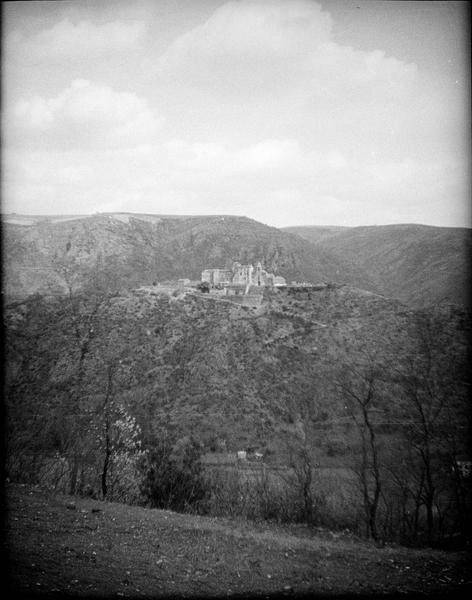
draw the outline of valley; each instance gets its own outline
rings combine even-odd
[[[2,285],[4,546],[7,596],[22,598],[269,598],[470,597],[472,535],[471,286],[470,135],[468,52],[470,14],[465,2],[398,2],[382,0],[96,0],[3,2],[2,88]]]
[[[409,302],[387,295],[377,272],[361,262],[361,250],[349,262],[336,250],[318,247],[354,234],[350,229],[324,229],[315,243],[241,217],[157,217],[144,219],[103,215],[6,226],[4,308],[6,369],[7,473],[12,482],[40,486],[50,492],[225,518],[243,518],[252,522],[302,523],[332,531],[349,531],[359,537],[409,546],[467,547],[470,536],[470,490],[465,469],[470,462],[467,443],[471,433],[469,397],[470,313],[466,303],[436,301],[440,286],[429,294],[420,278]],[[285,285],[259,287],[258,303],[246,304],[197,285],[206,273],[229,273],[233,262],[257,264],[261,256],[267,271],[257,267],[254,273]],[[413,282],[398,268],[398,289],[407,290]]]
[[[471,288],[470,263],[472,240],[470,229],[460,228],[430,227],[412,224],[346,228],[300,227],[285,228],[284,230],[299,235],[316,247],[332,253],[339,258],[347,255],[352,256],[357,267],[366,270],[372,278],[377,290],[389,297],[398,299],[411,306],[420,307],[436,303],[454,303],[470,306],[470,292]]]

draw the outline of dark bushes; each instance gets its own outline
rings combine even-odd
[[[206,497],[207,493],[200,460],[200,450],[198,444],[188,436],[173,442],[168,437],[163,437],[150,448],[140,464],[142,475],[141,492],[147,504],[154,508],[159,508],[183,511],[196,510]]]

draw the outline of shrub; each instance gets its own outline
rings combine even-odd
[[[208,487],[212,490],[204,506],[206,513],[215,516],[221,516],[240,517],[255,521],[268,520],[282,523],[303,522],[303,508],[293,487],[282,484],[267,472],[263,471],[248,476],[244,471],[232,470],[226,471],[215,470],[208,474]]]
[[[348,446],[344,440],[335,439],[331,439],[325,444],[326,452],[327,456],[331,457],[338,456],[342,456],[346,454],[348,450]]]
[[[206,282],[201,282],[196,286],[197,290],[198,290],[203,293],[209,293],[210,291],[210,287],[208,283]]]
[[[152,507],[183,511],[195,509],[203,502],[207,495],[206,487],[200,461],[200,450],[198,444],[188,436],[173,442],[168,437],[164,437],[148,450],[147,455],[142,459],[140,467],[143,476],[141,484],[141,491],[148,505]]]

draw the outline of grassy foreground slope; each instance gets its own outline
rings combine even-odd
[[[375,595],[419,594],[431,597],[466,597],[472,584],[465,553],[385,547],[381,548],[348,536],[336,536],[326,531],[271,525],[256,525],[229,519],[201,517],[59,495],[50,495],[36,487],[9,484],[6,490],[7,513],[6,538],[8,553],[9,593],[16,595],[111,597],[226,597],[234,595],[334,595],[348,594]]]
[[[470,305],[470,259],[472,238],[470,229],[437,227],[410,224],[345,228],[327,227],[291,227],[284,230],[298,235],[311,243],[317,248],[330,252],[340,258],[344,256],[351,256],[358,267],[366,271],[375,283],[376,289],[367,287],[373,291],[379,290],[388,297],[395,298],[415,307],[442,302]]]

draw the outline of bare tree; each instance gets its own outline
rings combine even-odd
[[[100,254],[93,265],[86,266],[80,262],[68,243],[64,252],[55,256],[53,262],[53,270],[62,281],[65,288],[64,300],[61,305],[61,310],[58,316],[68,337],[72,336],[65,351],[64,362],[68,362],[67,369],[70,373],[67,396],[65,402],[67,426],[63,430],[63,450],[67,455],[70,466],[70,478],[69,493],[73,494],[77,491],[79,472],[83,463],[90,462],[90,446],[84,443],[85,433],[89,426],[91,415],[87,400],[90,391],[86,363],[88,357],[97,360],[93,345],[96,340],[100,346],[100,337],[105,334],[101,328],[111,300],[116,294],[112,265],[108,266],[104,264],[103,258]]]
[[[355,424],[359,436],[360,446],[360,459],[356,464],[355,469],[358,477],[362,495],[365,518],[368,533],[373,539],[377,540],[379,536],[377,522],[379,504],[383,487],[380,460],[380,446],[374,421],[375,407],[380,381],[380,373],[378,368],[371,357],[367,357],[369,362],[364,366],[358,366],[345,364],[337,386],[343,395],[347,411]]]
[[[296,393],[292,395],[287,405],[289,412],[292,427],[286,429],[285,444],[290,472],[294,476],[301,504],[303,520],[310,525],[314,524],[317,518],[317,505],[321,500],[321,491],[318,487],[315,494],[314,485],[316,481],[316,472],[320,465],[319,453],[326,430],[324,425],[328,418],[328,413],[315,378],[310,381],[306,381]],[[290,477],[285,476],[286,482],[291,484]]]
[[[416,481],[422,486],[418,490],[426,515],[426,537],[431,541],[440,534],[442,507],[449,503],[451,488],[456,499],[455,511],[461,524],[465,526],[467,510],[460,478],[455,476],[454,466],[458,457],[467,447],[467,435],[470,431],[470,415],[467,402],[468,377],[465,363],[466,354],[461,337],[444,314],[437,310],[418,313],[415,328],[417,345],[404,361],[397,365],[395,371],[403,391],[400,400],[400,417],[404,424],[404,437],[413,457],[410,467],[411,472],[416,471]]]

